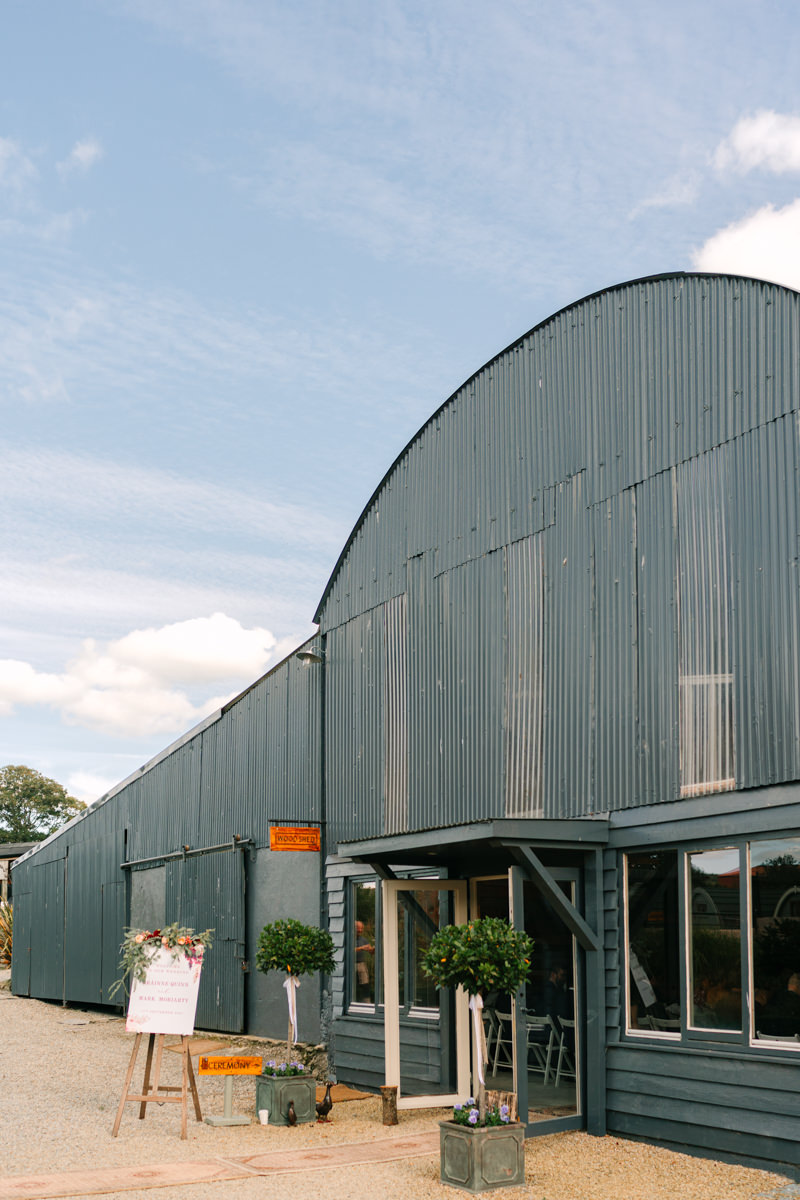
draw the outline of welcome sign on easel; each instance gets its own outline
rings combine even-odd
[[[192,956],[174,956],[169,949],[158,949],[151,958],[144,981],[133,979],[126,1024],[126,1032],[189,1035],[193,1034],[201,973],[203,949],[200,945]]]
[[[148,960],[144,979],[134,979],[132,983],[125,1031],[135,1033],[136,1037],[112,1136],[117,1135],[126,1103],[136,1102],[140,1104],[139,1118],[144,1120],[147,1103],[181,1103],[181,1139],[187,1138],[187,1101],[191,1093],[196,1120],[201,1122],[202,1116],[190,1055],[189,1037],[193,1033],[203,958],[203,945],[193,943],[187,938],[188,953],[175,953],[169,947],[154,949]],[[182,1081],[179,1087],[160,1084],[164,1037],[168,1034],[181,1036]],[[129,1090],[143,1034],[149,1035],[142,1092],[133,1094]]]

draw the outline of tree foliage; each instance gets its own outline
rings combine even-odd
[[[87,807],[84,803],[69,795],[64,786],[28,767],[20,765],[6,765],[0,769],[0,844],[41,840]]]
[[[534,943],[526,933],[514,930],[508,921],[501,918],[486,917],[458,926],[446,926],[434,935],[422,961],[422,969],[433,981],[437,988],[462,986],[469,995],[484,994],[491,990],[513,995],[528,976]]]
[[[263,972],[278,970],[291,975],[300,976],[320,971],[330,974],[334,968],[332,936],[326,931],[313,926],[307,926],[293,919],[286,919],[264,926],[260,934],[256,958],[257,968]]]

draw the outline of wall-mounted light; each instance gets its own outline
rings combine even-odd
[[[324,662],[324,653],[320,648],[314,649],[306,647],[297,651],[295,657],[306,665],[317,664]]]

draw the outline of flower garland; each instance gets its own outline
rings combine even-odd
[[[132,928],[126,930],[121,947],[121,959],[118,965],[123,975],[109,988],[109,998],[113,997],[123,986],[127,989],[127,982],[129,978],[143,982],[146,978],[148,966],[155,952],[161,949],[169,950],[173,958],[187,957],[191,962],[201,961],[205,950],[212,945],[214,929],[209,929],[197,934],[193,929],[173,924],[151,931]]]

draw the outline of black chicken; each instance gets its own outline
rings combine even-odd
[[[290,1127],[294,1127],[297,1122],[297,1116],[294,1105],[294,1101],[291,1098],[289,1101],[287,1115],[287,1122]]]
[[[333,1106],[333,1102],[331,1096],[331,1089],[332,1085],[329,1081],[326,1086],[326,1091],[323,1100],[316,1102],[317,1122],[328,1122],[328,1116]]]

